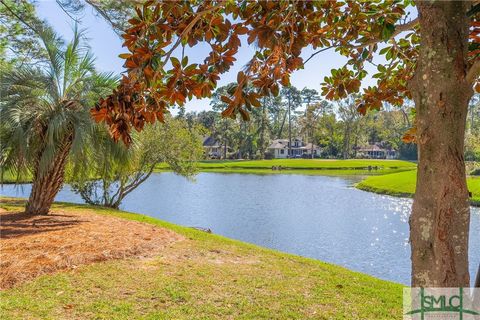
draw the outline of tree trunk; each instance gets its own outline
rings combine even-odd
[[[412,287],[469,287],[468,252],[469,224],[470,214],[464,159],[464,139],[468,104],[472,94],[472,88],[465,78],[466,74],[467,41],[469,24],[466,15],[468,3],[462,2],[432,1],[417,1],[421,36],[420,53],[415,74],[409,85],[416,105],[417,140],[419,155],[416,189],[410,222],[410,238],[412,253]]]
[[[226,119],[224,119],[225,127],[224,125],[223,138],[224,147],[223,150],[223,159],[227,159],[227,136],[226,138],[227,130],[227,124]]]
[[[291,88],[289,88],[288,95],[288,113],[289,131],[289,144],[288,153],[289,157],[292,157],[292,144],[291,125],[291,96],[290,94]]]
[[[32,187],[29,199],[26,205],[25,213],[32,215],[47,215],[55,197],[63,185],[65,168],[68,155],[70,151],[72,138],[69,137],[54,157],[54,160],[48,169],[44,172],[40,174],[39,167],[40,160],[36,161],[36,165]]]
[[[263,100],[262,111],[261,121],[261,125],[260,144],[260,159],[264,160],[265,156],[266,147],[265,142],[265,136],[266,116],[266,99],[264,96]]]
[[[345,124],[344,138],[343,149],[343,159],[348,159],[349,152],[350,146],[350,126],[349,124]]]

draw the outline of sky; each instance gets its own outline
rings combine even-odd
[[[104,19],[96,14],[88,5],[81,17],[80,29],[85,29],[89,44],[96,59],[96,66],[99,71],[113,72],[119,74],[124,71],[122,67],[124,61],[117,56],[128,51],[122,45],[121,39]],[[296,71],[291,77],[291,84],[300,89],[306,87],[320,92],[320,84],[325,76],[329,75],[332,68],[339,68],[345,63],[346,58],[337,53],[333,49],[318,54],[306,64],[304,69]],[[37,3],[37,12],[39,16],[47,21],[67,41],[72,38],[74,22],[53,0],[42,0]],[[227,84],[236,80],[237,72],[243,68],[254,52],[254,48],[244,43],[238,53],[236,63],[228,73],[224,74],[219,82],[219,86]],[[185,105],[187,111],[210,110],[208,99],[194,99]],[[207,56],[208,52],[205,47],[196,47],[185,52],[191,57],[190,62],[201,61]],[[301,56],[308,58],[314,51],[307,48]],[[363,87],[374,84],[372,79],[363,80]],[[366,69],[375,70],[371,66]]]

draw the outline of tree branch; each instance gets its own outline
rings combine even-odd
[[[390,38],[386,40],[382,39],[373,39],[366,42],[362,44],[352,46],[353,49],[359,49],[367,47],[375,44],[379,42],[386,41],[395,37],[401,33],[408,30],[413,29],[418,23],[418,19],[415,19],[405,24],[397,25],[395,28],[395,30],[390,37]],[[322,49],[317,51],[311,55],[308,59],[305,60],[304,64],[305,64],[309,61],[315,56],[320,53],[336,47],[340,45],[338,44],[334,44],[334,45]]]
[[[76,23],[80,23],[80,20],[73,17],[67,10],[68,9],[65,9],[64,5],[58,0],[56,0],[57,5],[58,5],[65,14]]]
[[[479,75],[480,73],[480,60],[476,60],[473,64],[469,69],[466,76],[466,81],[467,79],[468,83],[473,84]]]
[[[89,0],[84,1],[88,4],[99,14],[111,25],[113,30],[117,35],[117,36],[121,37],[122,31],[124,31],[122,27],[118,24],[113,21],[110,17],[103,9],[99,7],[99,5],[96,1],[90,0]]]
[[[183,31],[179,37],[178,38],[176,42],[172,47],[165,55],[166,56],[164,61],[160,64],[160,68],[159,69],[163,68],[170,58],[170,57],[174,51],[182,41],[183,37],[187,35],[195,25],[203,16],[204,15],[213,11],[214,11],[220,7],[217,5],[203,11],[195,13],[195,17],[192,20]],[[159,72],[158,70],[157,73]]]
[[[7,10],[16,18],[30,29],[31,29],[34,33],[39,34],[38,30],[32,26],[32,25],[27,22],[10,8],[5,2],[6,1],[0,0],[0,3],[4,5]]]
[[[395,26],[395,30],[389,38],[390,39],[372,39],[364,43],[357,45],[353,45],[352,48],[357,49],[359,49],[367,47],[376,44],[376,43],[386,41],[395,37],[401,33],[405,31],[413,29],[418,23],[418,18],[415,19],[407,23]]]
[[[142,176],[138,176],[136,181],[134,181],[130,184],[125,187],[122,199],[131,192],[135,189],[147,179],[148,179],[153,172],[155,165],[152,165],[147,172],[147,173]]]
[[[321,49],[313,53],[309,58],[305,60],[304,65],[309,61],[315,56],[320,53],[328,50],[333,48],[337,46],[338,45],[332,45],[332,46]]]

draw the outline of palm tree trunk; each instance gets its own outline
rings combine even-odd
[[[25,213],[32,215],[47,215],[55,197],[63,185],[65,168],[68,155],[70,151],[72,140],[71,136],[66,139],[63,145],[54,157],[54,160],[48,169],[40,175],[39,168],[40,158],[37,160],[32,188],[28,201],[26,205]]]

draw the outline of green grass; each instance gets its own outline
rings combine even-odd
[[[227,168],[236,169],[234,168],[253,169],[271,169],[272,166],[280,166],[291,169],[314,169],[321,170],[328,169],[332,170],[353,169],[366,169],[370,166],[377,166],[383,168],[391,168],[395,169],[400,168],[411,168],[417,166],[413,163],[399,160],[380,160],[358,159],[340,160],[318,159],[273,159],[271,160],[220,160],[200,161],[198,165],[200,169]],[[165,168],[166,164],[160,164],[158,168]]]
[[[80,267],[74,270],[40,277],[31,282],[0,292],[0,313],[3,319],[232,319],[391,319],[402,317],[402,285],[382,280],[337,266],[260,247],[192,229],[171,224],[144,215],[80,205],[59,203],[54,206],[65,211],[91,210],[98,214],[115,216],[168,228],[187,237],[186,241],[178,242],[166,248],[160,256],[152,259],[133,259],[109,261]],[[2,206],[8,210],[20,210],[21,202],[13,203],[2,200]]]
[[[396,160],[373,160],[363,159],[341,160],[313,159],[275,159],[271,160],[219,160],[199,161],[198,165],[200,172],[230,173],[253,174],[296,174],[319,175],[380,175],[414,169],[417,165],[411,162]],[[17,183],[17,177],[8,171],[3,174],[3,183],[8,184]],[[163,163],[157,165],[155,171],[160,172],[170,171],[168,165]],[[23,183],[31,182],[31,176],[21,178],[18,182]],[[282,166],[283,170],[272,170],[272,166]],[[368,171],[369,166],[373,168]]]
[[[356,185],[357,188],[367,191],[396,196],[411,197],[414,195],[416,186],[416,170],[412,170],[379,176],[374,176],[368,177]],[[467,180],[469,191],[473,193],[471,199],[472,205],[480,205],[480,177],[469,176]]]
[[[363,175],[367,174],[384,174],[412,169],[416,166],[414,163],[397,160],[372,160],[364,159],[342,160],[312,159],[274,159],[272,160],[218,160],[202,161],[198,162],[199,169],[203,172],[241,173],[264,174],[287,174],[294,173],[299,174],[322,175],[346,175],[359,174]],[[156,170],[159,172],[168,170],[168,166],[164,163],[157,165]],[[281,166],[283,170],[272,170],[273,165],[276,167]]]
[[[26,176],[24,176],[16,177],[18,176],[10,171],[4,171],[2,176],[0,182],[7,184],[18,183],[27,183],[31,182],[32,178],[30,174]]]

